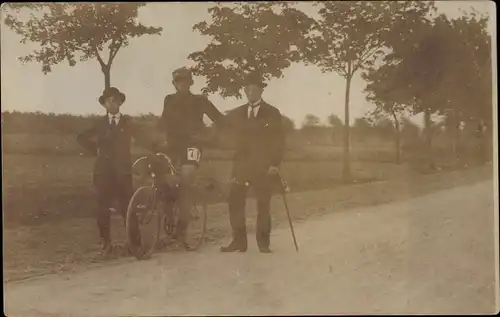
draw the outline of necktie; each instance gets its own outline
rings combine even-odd
[[[251,119],[255,119],[256,118],[255,111],[255,107],[257,107],[253,105],[251,106],[250,107],[250,114],[249,118]]]
[[[117,125],[116,121],[116,117],[113,115],[111,118],[111,124],[112,126],[116,126]]]

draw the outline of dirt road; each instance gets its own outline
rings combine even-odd
[[[332,214],[309,220],[297,226],[296,232],[300,247],[299,253],[295,252],[289,230],[285,228],[274,231],[272,238],[273,254],[260,254],[256,249],[254,238],[250,237],[250,248],[247,253],[221,254],[215,246],[207,246],[198,252],[190,253],[179,252],[159,255],[148,261],[128,261],[75,274],[46,276],[26,281],[9,283],[4,286],[6,312],[8,316],[58,316],[191,315],[319,314],[400,314],[423,313],[446,314],[495,313],[495,255],[492,181],[472,185],[439,192],[408,201]]]

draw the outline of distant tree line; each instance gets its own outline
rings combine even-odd
[[[29,153],[29,148],[41,146],[49,155],[50,149],[45,149],[49,144],[57,144],[57,140],[63,139],[65,143],[72,143],[71,139],[78,133],[91,125],[101,117],[97,115],[85,116],[36,112],[32,113],[7,111],[2,113],[2,130],[6,143],[3,148],[9,152],[12,140],[28,140],[30,135],[46,145],[35,145],[31,141],[23,146],[23,153]],[[425,132],[405,116],[401,117],[398,130],[393,121],[386,117],[375,117],[369,114],[364,117],[355,119],[351,127],[351,142],[360,146],[379,150],[387,153],[387,146],[397,137],[400,143],[394,153],[394,163],[401,163],[408,157],[421,156],[425,149]],[[308,146],[342,146],[344,125],[341,119],[333,114],[327,117],[324,124],[318,116],[307,114],[298,129],[290,118],[283,116],[283,128],[287,138],[288,149],[301,149]],[[450,157],[450,153],[455,153],[464,159],[471,154],[479,150],[477,132],[473,124],[463,124],[459,134],[460,140],[454,152],[450,151],[453,141],[456,136],[453,127],[453,123],[446,115],[442,121],[433,124],[433,133],[435,142],[434,151],[438,155]],[[214,132],[214,137],[211,143],[207,144],[207,148],[226,150],[234,148],[233,134],[222,131],[213,131],[214,126],[206,126],[207,134]],[[163,139],[162,132],[157,129],[158,116],[151,113],[134,117],[135,121],[156,135],[159,140]],[[76,143],[69,147],[78,149]],[[57,152],[63,149],[53,149]]]

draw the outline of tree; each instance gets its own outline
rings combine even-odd
[[[447,35],[447,20],[443,15],[432,20],[424,20],[415,29],[413,38],[402,40],[395,36],[391,39],[393,46],[393,53],[387,56],[387,61],[393,65],[398,65],[394,69],[392,80],[393,89],[403,92],[402,96],[406,97],[407,103],[412,105],[413,113],[424,113],[424,130],[427,158],[427,164],[430,169],[435,168],[432,152],[433,124],[431,117],[434,113],[439,113],[443,106],[448,103],[441,91],[445,84],[446,69],[449,64],[449,56],[453,56],[447,49],[448,40]]]
[[[398,133],[396,133],[396,126],[391,118],[383,116],[378,118],[373,124],[374,131],[379,134],[382,138],[393,138],[393,136]]]
[[[467,121],[484,122],[486,127],[492,127],[492,88],[491,37],[487,32],[488,17],[471,13],[450,21],[449,26],[449,35],[453,40],[450,50],[458,51],[448,73],[449,88],[447,92],[447,107],[443,111],[453,128],[452,147],[457,164],[460,158],[458,149],[461,144],[461,123]],[[479,139],[479,143],[484,143],[485,139]],[[457,91],[456,87],[464,87]]]
[[[357,1],[353,2],[335,1],[327,1],[318,3],[320,19],[314,26],[314,32],[311,33],[310,40],[314,43],[309,50],[304,53],[306,60],[319,66],[323,72],[335,72],[346,79],[345,102],[345,115],[344,122],[349,123],[349,102],[351,82],[356,73],[374,65],[375,61],[383,54],[383,49],[386,45],[386,39],[395,29],[410,25],[407,21],[412,21],[424,18],[433,6],[432,2],[408,1],[403,2],[387,1]],[[344,133],[344,164],[342,177],[345,182],[351,182],[350,155],[349,141],[350,135],[349,124],[345,124]]]
[[[327,119],[329,125],[330,125],[335,128],[343,127],[343,123],[341,119],[336,115],[334,114],[330,114]]]
[[[363,136],[369,133],[372,127],[372,125],[369,119],[365,117],[360,117],[362,118],[356,118],[353,125],[353,128],[359,132],[359,134]]]
[[[213,39],[204,50],[191,53],[188,57],[196,63],[193,69],[194,74],[207,77],[207,84],[202,90],[205,94],[218,92],[222,97],[234,97],[241,98],[240,92],[245,75],[251,72],[258,72],[266,81],[272,77],[281,78],[283,70],[290,66],[292,62],[300,61],[302,47],[306,44],[305,35],[314,21],[306,15],[285,2],[259,2],[255,3],[225,3],[216,5],[208,10],[211,15],[211,22],[201,22],[194,25],[193,29]]]
[[[382,106],[377,106],[375,111],[375,115],[384,118],[390,115],[390,119],[381,120],[383,124],[379,122],[377,125],[379,128],[383,126],[385,131],[388,131],[384,128],[390,127],[392,132],[394,136],[395,154],[395,158],[396,164],[401,164],[401,117],[404,112],[404,106],[393,103],[394,104],[385,104]],[[384,135],[388,135],[385,132]]]
[[[394,121],[396,164],[401,164],[401,122],[400,117],[407,111],[408,106],[402,103],[407,100],[401,97],[401,92],[394,88],[391,81],[395,70],[395,66],[390,64],[385,64],[378,68],[371,68],[365,73],[362,76],[368,83],[365,89],[367,94],[366,99],[375,104],[376,108],[369,115],[376,120],[386,117],[390,117]]]
[[[304,119],[302,126],[303,129],[309,129],[316,128],[320,126],[320,118],[312,114],[307,114]]]
[[[332,126],[332,132],[331,136],[332,138],[332,142],[337,143],[340,138],[338,137],[342,132],[344,128],[343,122],[342,121],[338,116],[334,114],[330,114],[327,118],[327,121],[330,126]]]
[[[435,113],[448,116],[454,131],[453,148],[456,149],[459,133],[459,123],[467,117],[491,118],[491,68],[490,39],[486,31],[487,18],[470,14],[457,19],[449,19],[442,14],[431,20],[423,20],[413,28],[413,37],[406,37],[395,34],[387,41],[393,51],[385,57],[385,65],[370,73],[374,98],[383,101],[394,101],[411,106],[413,113],[424,113],[426,147],[429,167],[433,168],[432,148],[433,126],[431,115]]]
[[[9,8],[15,11],[26,9],[37,11],[25,20],[18,14],[8,14],[5,19],[5,24],[22,37],[21,43],[34,42],[39,44],[40,48],[28,55],[19,58],[23,63],[30,62],[40,63],[44,74],[51,72],[53,66],[67,61],[70,66],[75,66],[78,60],[82,62],[96,58],[100,65],[104,76],[105,88],[111,87],[111,67],[120,49],[129,45],[130,39],[146,35],[156,35],[161,34],[162,28],[145,26],[137,21],[138,10],[146,4],[134,3],[92,4],[73,4],[51,3],[49,4],[15,4]],[[103,58],[105,47],[108,53],[107,62]]]

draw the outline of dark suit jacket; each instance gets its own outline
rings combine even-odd
[[[196,144],[196,140],[203,136],[205,126],[203,122],[204,115],[207,115],[214,123],[218,123],[223,116],[215,106],[203,95],[197,95],[190,93],[182,94],[176,93],[165,96],[164,106],[161,118],[159,124],[162,129],[166,132],[166,140],[169,145],[175,147],[184,147]]]
[[[99,119],[97,123],[91,128],[78,135],[77,140],[80,145],[85,148],[87,152],[97,156],[94,167],[94,175],[103,175],[112,172],[120,174],[132,174],[131,167],[132,163],[131,152],[131,138],[133,138],[143,147],[152,150],[154,150],[156,144],[134,123],[130,117],[122,114],[118,125],[112,126],[110,123],[107,115]]]
[[[248,180],[265,177],[270,166],[280,166],[283,156],[285,148],[285,138],[282,126],[282,117],[278,109],[262,101],[256,119],[248,119],[248,104],[243,105],[234,109],[228,116],[232,126],[235,128],[236,136],[236,150],[233,159],[233,176],[240,180]]]

